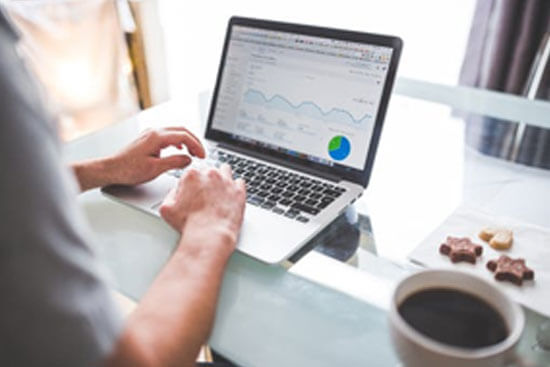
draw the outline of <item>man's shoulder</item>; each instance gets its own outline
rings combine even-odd
[[[56,125],[53,118],[44,104],[44,99],[40,92],[39,84],[21,56],[19,44],[20,40],[19,33],[15,26],[11,21],[5,11],[0,4],[0,96],[0,114],[5,123],[0,127],[5,135],[9,135],[11,139],[17,140],[18,132],[31,130],[43,137],[47,136],[47,140],[57,141]]]
[[[0,3],[0,32],[3,32],[6,37],[13,42],[17,42],[19,38],[19,32],[5,12],[5,11]]]

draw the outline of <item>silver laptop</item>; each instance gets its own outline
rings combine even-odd
[[[278,263],[288,258],[358,198],[367,186],[402,46],[400,38],[253,19],[233,17],[229,23],[205,135],[209,157],[201,165],[219,165],[224,161],[232,166],[235,178],[243,177],[247,184],[247,203],[244,222],[237,249],[266,263]],[[102,190],[108,195],[156,215],[162,199],[175,184],[182,171],[172,171],[149,183],[134,187],[109,187]]]

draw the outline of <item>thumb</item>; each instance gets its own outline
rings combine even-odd
[[[187,166],[191,163],[191,158],[187,155],[172,155],[164,158],[160,158],[158,162],[157,167],[159,171],[159,174],[172,169],[183,168]]]
[[[164,199],[159,208],[159,212],[162,218],[170,225],[175,229],[180,232],[183,226],[183,221],[181,218],[181,213],[178,212],[176,204],[176,188],[172,188]]]
[[[169,208],[173,206],[175,201],[175,198],[176,188],[172,188],[168,193],[163,200],[159,209],[160,213],[163,218],[166,218],[170,209]]]

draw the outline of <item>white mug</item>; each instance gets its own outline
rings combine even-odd
[[[515,348],[522,334],[525,322],[525,318],[521,307],[514,302],[501,291],[482,278],[461,271],[445,270],[426,270],[414,274],[402,280],[397,286],[392,297],[389,315],[391,337],[398,356],[406,367],[430,367],[434,366],[453,367],[501,367],[515,360]],[[467,349],[442,343],[421,333],[408,324],[398,312],[398,308],[404,300],[416,292],[432,288],[443,288],[454,289],[474,295],[488,303],[503,317],[509,332],[507,337],[503,341],[490,346],[472,349]]]

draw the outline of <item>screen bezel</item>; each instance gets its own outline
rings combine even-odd
[[[229,20],[215,87],[209,112],[205,136],[208,139],[219,143],[255,154],[267,155],[275,158],[279,161],[283,160],[294,168],[303,168],[312,173],[312,171],[350,181],[367,187],[375,156],[391,92],[394,82],[403,42],[398,37],[311,26],[248,18],[234,16]],[[233,26],[243,26],[268,30],[295,33],[301,35],[321,37],[345,41],[364,43],[372,45],[389,47],[393,49],[372,134],[368,151],[364,166],[362,170],[338,164],[330,166],[303,159],[267,148],[261,147],[235,138],[229,133],[214,129],[212,125],[227,54]]]

